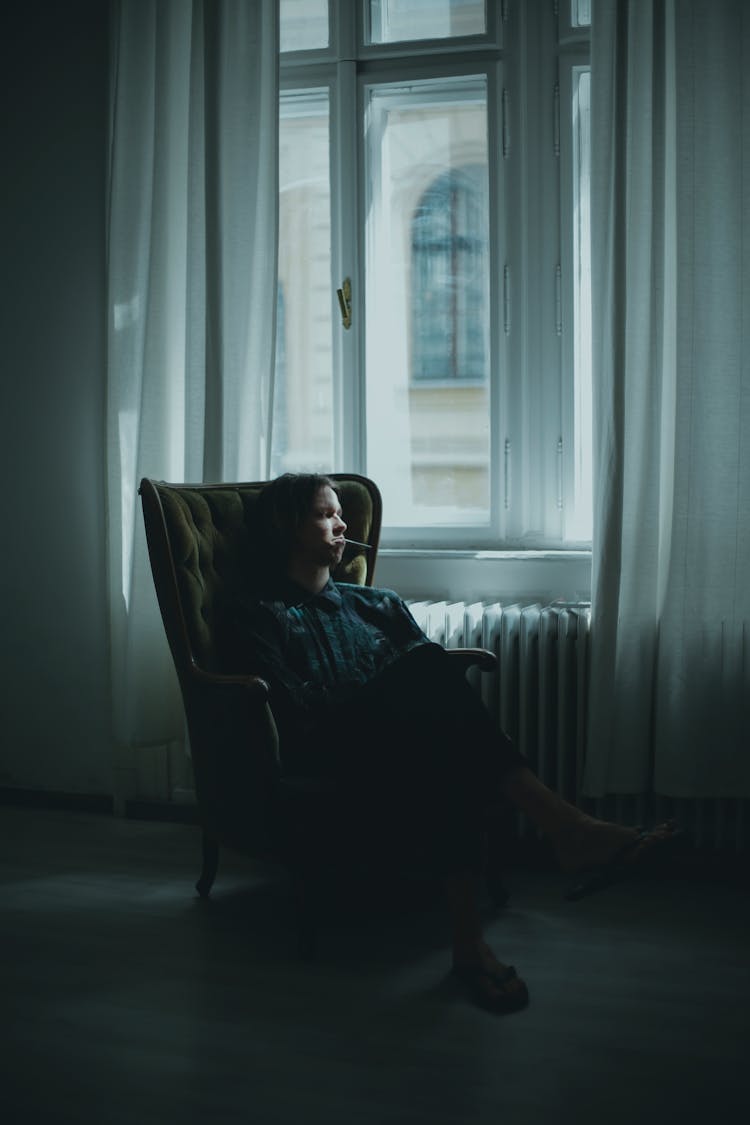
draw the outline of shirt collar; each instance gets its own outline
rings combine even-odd
[[[285,576],[279,581],[276,593],[288,608],[314,604],[319,604],[326,607],[338,609],[342,603],[342,597],[335,582],[330,578],[322,590],[315,594]]]

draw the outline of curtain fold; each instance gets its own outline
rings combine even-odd
[[[677,797],[750,797],[748,730],[750,690],[750,346],[750,80],[750,11],[736,0],[596,0],[592,29],[592,204],[595,512],[589,736],[583,788],[587,795],[655,793]]]
[[[115,738],[120,747],[150,746],[181,739],[183,720],[177,685],[156,602],[136,489],[142,476],[179,481],[258,479],[267,474],[275,332],[278,201],[278,16],[276,0],[120,0],[111,4],[112,33],[108,226],[107,475],[112,683]]]

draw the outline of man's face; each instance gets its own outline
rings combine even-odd
[[[323,486],[317,491],[308,515],[299,528],[292,553],[293,557],[305,563],[328,567],[332,569],[341,561],[345,545],[344,536],[346,525],[341,516],[341,508],[337,495],[330,486]]]

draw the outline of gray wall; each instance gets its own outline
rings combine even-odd
[[[76,792],[111,792],[112,756],[109,720],[104,535],[105,275],[105,178],[107,113],[108,6],[106,0],[34,4],[20,1],[4,10],[2,36],[1,246],[2,276],[0,422],[2,437],[2,544],[0,574],[2,597],[2,663],[0,674],[0,784]]]

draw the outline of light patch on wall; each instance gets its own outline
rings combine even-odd
[[[115,331],[121,331],[138,322],[140,315],[141,307],[140,294],[135,294],[130,301],[123,303],[116,303],[113,308],[113,318]]]
[[[126,614],[129,610],[133,565],[135,506],[136,501],[134,484],[135,476],[135,452],[137,448],[137,415],[135,409],[121,410],[118,417],[121,494],[121,523],[122,593]]]

